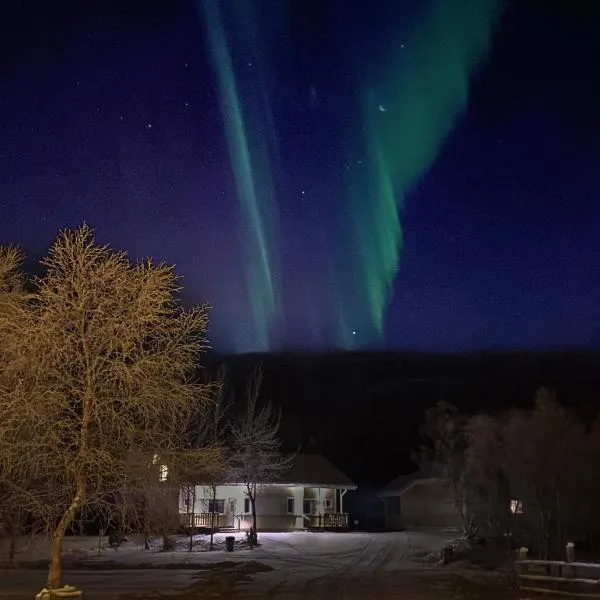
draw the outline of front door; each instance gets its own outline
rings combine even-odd
[[[226,521],[227,527],[235,527],[235,508],[236,504],[235,499],[230,498],[227,503],[226,510]]]
[[[303,514],[309,516],[311,516],[315,514],[316,508],[316,500],[314,499],[305,499],[303,503]]]

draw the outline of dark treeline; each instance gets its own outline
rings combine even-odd
[[[281,434],[291,449],[301,445],[306,452],[315,451],[323,454],[332,460],[364,489],[376,489],[398,475],[416,469],[410,455],[420,442],[419,429],[427,409],[444,400],[466,413],[531,406],[537,389],[545,385],[555,390],[564,405],[576,408],[584,420],[594,418],[596,401],[600,398],[600,352],[566,352],[526,353],[527,352],[441,355],[386,353],[281,354],[210,357],[213,364],[227,363],[228,380],[241,388],[255,363],[260,362],[264,366],[263,396],[272,400],[283,409]]]
[[[554,390],[540,389],[536,395],[534,406],[528,409],[512,409],[466,415],[447,403],[441,403],[428,411],[423,432],[430,444],[421,450],[421,458],[433,472],[447,481],[451,490],[455,507],[462,520],[466,535],[512,540],[514,546],[526,546],[542,559],[562,559],[566,542],[574,542],[581,549],[595,554],[600,546],[600,481],[596,475],[596,468],[600,461],[600,414],[592,420],[582,418],[581,413],[560,405]]]

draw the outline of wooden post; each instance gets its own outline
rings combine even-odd
[[[528,555],[528,548],[526,547],[520,547],[519,552],[519,560],[526,560]]]
[[[575,562],[575,544],[571,542],[568,542],[566,546],[566,562],[571,563]]]

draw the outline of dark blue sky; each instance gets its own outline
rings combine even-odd
[[[187,301],[208,301],[214,306],[210,336],[215,349],[236,350],[234,341],[249,319],[239,210],[216,85],[201,20],[194,2],[127,1],[121,2],[61,2],[58,8],[39,2],[23,3],[19,10],[3,8],[0,95],[0,241],[20,243],[33,258],[44,253],[58,228],[86,221],[96,227],[99,239],[130,251],[133,256],[149,255],[175,263],[183,275]],[[441,351],[515,348],[596,347],[600,345],[600,124],[600,20],[585,3],[524,0],[508,5],[493,41],[490,58],[472,79],[467,109],[444,144],[432,166],[406,198],[401,215],[404,237],[401,265],[390,296],[385,325],[385,347]],[[274,14],[269,14],[268,86],[281,159],[273,169],[280,226],[277,260],[281,269],[282,318],[273,335],[273,348],[328,347],[337,345],[328,272],[337,269],[331,253],[340,245],[339,221],[344,211],[335,174],[347,159],[342,142],[356,115],[352,68],[345,46],[353,39],[353,54],[365,54],[363,67],[376,62],[388,36],[391,18],[409,21],[425,2],[410,2],[410,10],[392,15],[383,0],[355,3],[350,12],[338,1],[272,2]],[[351,305],[352,290],[343,286],[334,292]],[[269,2],[257,2],[267,11]]]

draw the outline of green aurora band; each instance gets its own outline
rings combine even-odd
[[[201,14],[204,19],[210,54],[217,80],[221,107],[232,169],[234,174],[242,217],[246,286],[252,313],[252,322],[248,328],[236,323],[235,352],[264,351],[270,349],[273,326],[280,315],[277,260],[275,226],[276,220],[273,186],[269,168],[269,147],[267,139],[272,138],[273,121],[261,67],[263,63],[258,31],[250,3],[237,0],[201,0]],[[231,37],[247,62],[252,57],[253,74],[244,90],[245,103],[242,108],[232,53],[223,23],[222,7],[226,7],[233,13],[234,25]],[[265,135],[265,124],[271,135]]]
[[[495,27],[502,13],[504,2],[500,0],[436,0],[429,3],[412,28],[413,34],[396,42],[396,52],[386,58],[387,65],[375,72],[376,79],[362,82],[364,165],[353,170],[347,182],[347,203],[354,222],[350,254],[355,256],[358,264],[345,266],[355,271],[342,288],[354,290],[354,302],[338,306],[338,340],[346,347],[369,344],[383,339],[386,308],[399,267],[403,241],[403,235],[399,213],[406,195],[431,166],[445,141],[466,109],[471,75],[488,55]],[[360,330],[356,337],[346,328],[349,321]]]

